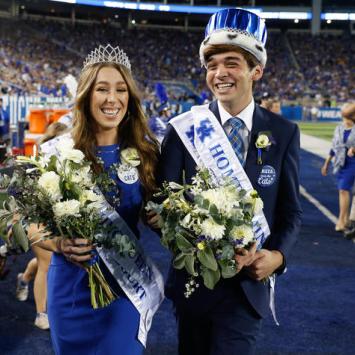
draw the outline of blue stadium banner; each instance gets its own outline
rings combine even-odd
[[[25,120],[30,108],[44,108],[67,107],[67,103],[69,102],[69,98],[57,97],[50,97],[28,96],[7,95],[1,96],[3,99],[3,108],[8,114],[10,118],[10,125],[17,125],[19,121],[23,121]]]

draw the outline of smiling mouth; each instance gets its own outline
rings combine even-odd
[[[120,109],[101,109],[101,110],[104,114],[108,116],[113,117],[117,115],[119,113]]]
[[[231,83],[220,83],[215,85],[217,89],[225,89],[230,88],[235,85]]]

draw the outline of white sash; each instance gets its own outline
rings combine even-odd
[[[220,182],[224,177],[230,177],[237,187],[249,191],[254,189],[248,177],[239,161],[222,127],[215,116],[209,109],[208,104],[200,106],[193,106],[190,111],[171,120],[170,122],[175,129],[183,143],[199,167],[204,167],[209,169],[212,173],[216,182]],[[259,249],[270,234],[270,230],[263,211],[253,217],[253,232]]]
[[[111,227],[110,235],[120,234],[128,236],[135,246],[136,253],[134,257],[124,256],[119,255],[111,249],[97,248],[98,253],[121,288],[136,308],[140,314],[140,320],[138,336],[138,340],[146,347],[147,335],[152,323],[152,319],[155,313],[164,299],[164,283],[162,275],[151,259],[145,255],[144,251],[136,237],[125,222],[115,210],[111,207],[107,201],[104,201],[102,206],[101,215],[103,225]],[[61,139],[71,139],[70,134],[65,134],[41,145],[41,150],[43,154],[50,156],[58,153],[56,147],[60,142]]]

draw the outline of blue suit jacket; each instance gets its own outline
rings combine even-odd
[[[295,241],[301,225],[301,209],[299,197],[299,130],[297,125],[256,105],[253,117],[253,122],[250,142],[246,159],[245,170],[253,186],[258,192],[264,203],[264,212],[272,233],[262,247],[271,250],[279,250],[286,260]],[[158,182],[169,181],[182,182],[184,176],[189,184],[196,171],[196,164],[171,125],[168,130],[162,145],[162,152],[158,170]],[[239,282],[250,303],[260,316],[265,316],[269,309],[269,285],[253,280],[242,272],[233,279],[220,281],[222,287],[233,287],[234,283]],[[172,270],[167,284],[172,284],[172,289],[167,292],[175,302],[184,301],[178,296],[182,294],[186,276],[183,272]],[[269,150],[262,153],[262,165],[257,165],[257,151],[255,144],[259,132],[270,131],[274,141]],[[263,187],[258,184],[258,179],[264,165],[270,165],[276,170],[276,181],[268,187]],[[221,123],[217,102],[215,101],[210,104],[209,108]],[[210,291],[203,295],[205,303],[210,297],[212,303],[214,291]],[[198,302],[200,290],[188,302]]]

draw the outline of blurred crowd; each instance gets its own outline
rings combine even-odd
[[[200,65],[198,58],[198,50],[203,34],[199,32],[186,32],[177,30],[132,28],[128,29],[113,27],[107,24],[78,24],[74,27],[71,23],[67,23],[39,20],[24,20],[18,21],[2,18],[0,28],[0,88],[3,93],[23,93],[35,95],[60,96],[68,94],[62,80],[68,74],[78,75],[84,55],[100,44],[110,43],[114,46],[118,44],[127,51],[145,99],[152,102],[157,99],[155,82],[165,81],[182,83],[189,89],[185,92],[167,88],[166,94],[170,101],[183,101],[200,99],[200,103],[211,98],[204,81],[204,70]],[[269,57],[263,78],[255,87],[256,96],[260,97],[266,92],[285,100],[304,105],[304,100],[315,98],[328,106],[332,102],[340,103],[348,101],[355,93],[354,61],[355,45],[350,36],[320,35],[314,38],[308,33],[296,34],[292,33],[270,32],[267,44]]]

